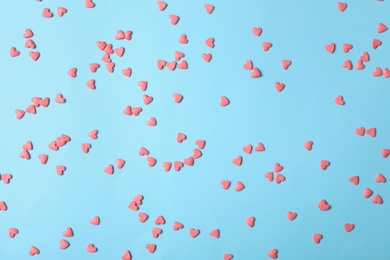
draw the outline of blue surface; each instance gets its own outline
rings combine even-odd
[[[349,2],[345,12],[340,12],[333,1],[214,1],[214,13],[208,15],[203,6],[207,2],[171,0],[164,11],[159,11],[155,1],[95,1],[96,8],[84,8],[84,1],[56,1],[6,1],[0,9],[2,39],[0,46],[1,93],[0,98],[0,173],[12,173],[11,184],[0,183],[0,200],[7,203],[8,211],[0,211],[0,259],[29,259],[29,247],[35,245],[41,251],[33,259],[120,259],[125,249],[130,251],[134,259],[223,259],[223,253],[232,253],[235,259],[268,259],[267,252],[277,247],[280,259],[390,259],[388,236],[390,226],[387,216],[390,212],[387,200],[390,196],[388,185],[374,182],[378,172],[389,178],[389,159],[381,158],[381,148],[390,148],[388,115],[389,79],[371,76],[376,67],[390,67],[390,32],[376,33],[378,22],[390,26],[388,1]],[[192,155],[197,139],[206,140],[206,145],[193,167],[184,166],[180,172],[164,172],[161,162],[182,160]],[[104,41],[126,49],[123,57],[110,55],[116,65],[114,73],[108,73],[101,59],[103,52],[97,48],[96,41]],[[25,109],[33,96],[50,97],[49,108],[38,107],[36,115],[26,114],[20,121],[15,118],[14,109]],[[174,51],[183,51],[189,70],[157,70],[156,59],[174,61]],[[31,28],[40,57],[35,63],[29,56],[23,36],[26,28]],[[277,161],[284,166],[285,181],[278,185],[263,177]],[[364,70],[346,70],[340,65],[349,58],[354,65],[364,50],[370,53],[370,60]],[[128,209],[128,204],[140,193],[144,199],[139,211],[150,215],[146,223],[140,223],[136,212]],[[46,145],[62,134],[68,135],[73,139],[58,151],[51,151]],[[253,80],[242,66],[250,58],[264,76]],[[378,206],[362,196],[365,186],[382,196],[384,203]],[[164,216],[166,223],[159,238],[152,238],[153,221],[160,215]],[[102,170],[118,158],[126,159],[125,166],[110,176]],[[65,250],[59,250],[59,240],[67,227],[73,227],[74,237],[65,238],[71,245]],[[145,157],[138,156],[139,147],[146,147],[157,161],[156,167],[148,167]],[[20,159],[21,146],[29,139],[34,144],[30,160]],[[377,128],[377,137],[355,135],[354,129],[362,126]],[[266,151],[245,154],[241,148],[249,143],[254,146],[263,141]],[[114,40],[117,30],[133,30],[132,41]],[[122,111],[127,105],[144,108],[138,117],[124,115]],[[323,198],[333,207],[328,211],[321,211],[316,207]],[[42,9],[48,7],[54,14],[53,19],[42,18]],[[175,141],[178,131],[187,134],[187,140],[180,144]],[[200,228],[200,235],[194,239],[189,236],[188,228]],[[10,227],[18,227],[19,233],[13,240],[7,235]],[[136,84],[141,80],[148,80],[148,89],[143,93]],[[325,172],[320,169],[319,163],[324,158],[332,163]],[[329,54],[323,47],[333,41],[336,45],[335,53]],[[230,161],[238,155],[244,156],[242,166],[238,167]],[[147,243],[157,244],[156,252],[152,255],[144,248]],[[370,47],[373,38],[381,39],[383,45],[374,50]],[[277,92],[273,86],[276,81],[287,84],[283,92]],[[64,95],[67,103],[59,104],[53,100],[58,92]],[[184,97],[180,105],[173,102],[172,93],[180,93]],[[185,229],[174,232],[172,228],[174,220],[183,223]],[[246,187],[242,192],[233,191],[236,181],[242,181]],[[87,155],[80,150],[81,143],[91,143],[92,147]],[[215,37],[215,48],[211,49],[203,43],[209,37]],[[231,103],[224,108],[219,105],[221,95],[228,97]],[[89,242],[98,247],[98,252],[92,254],[85,251]],[[131,78],[124,77],[120,71],[129,66],[133,71]],[[148,106],[143,103],[142,94],[152,95],[154,99]],[[220,180],[230,180],[232,184],[229,190],[222,190]],[[89,79],[96,79],[96,91],[84,86]],[[314,244],[312,237],[314,233],[324,234],[320,244]],[[168,17],[171,13],[180,16],[178,24],[172,25]],[[352,43],[353,49],[347,54],[342,51],[342,43]],[[60,178],[55,171],[57,164],[68,168]],[[255,215],[255,226],[249,229],[244,220]],[[220,228],[221,236],[218,240],[208,234],[215,228]],[[10,47],[15,47],[22,53],[13,59],[9,54]],[[145,125],[152,115],[158,120],[156,128]],[[347,180],[354,175],[360,175],[360,184],[356,186]],[[334,98],[343,94],[346,105],[335,105]],[[94,129],[99,129],[98,140],[92,140],[87,134]],[[41,165],[38,154],[49,154],[47,165]],[[262,42],[273,42],[273,47],[267,52],[262,51]],[[283,58],[293,62],[287,71],[280,66]],[[313,139],[313,151],[307,152],[302,144]],[[88,222],[97,214],[102,223],[96,227]],[[97,73],[90,73],[89,63],[100,63]],[[78,67],[77,78],[68,77],[67,70]],[[346,222],[355,224],[355,229],[349,233],[343,229]],[[212,53],[213,57],[209,64],[202,59],[202,53]],[[250,30],[260,26],[264,32],[257,38]],[[59,18],[56,10],[61,5],[69,11]],[[184,45],[177,42],[183,32],[190,42]],[[288,221],[287,211],[298,212],[298,218]]]

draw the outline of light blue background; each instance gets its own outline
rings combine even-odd
[[[130,250],[134,259],[222,259],[224,253],[232,253],[235,259],[268,259],[267,252],[276,247],[279,251],[279,259],[390,259],[388,184],[376,184],[375,177],[379,172],[389,177],[389,159],[381,158],[380,149],[390,147],[388,116],[389,79],[371,76],[376,67],[389,67],[389,31],[379,35],[376,30],[379,21],[390,26],[388,1],[350,1],[345,12],[339,12],[334,1],[216,1],[212,2],[171,0],[163,13],[157,9],[156,1],[112,1],[94,0],[96,8],[84,8],[84,1],[55,1],[8,1],[1,4],[0,81],[0,173],[12,173],[11,184],[0,183],[0,200],[7,203],[8,211],[0,211],[0,259],[29,259],[28,250],[33,244],[42,252],[33,259],[119,259],[125,250]],[[185,166],[180,172],[164,172],[161,162],[181,160],[191,156],[197,139],[207,140],[202,155],[192,167]],[[126,49],[123,57],[111,56],[116,65],[114,74],[108,73],[101,59],[103,53],[96,47],[96,41],[105,41]],[[156,59],[173,60],[175,51],[183,51],[189,66],[188,70],[157,70]],[[49,108],[38,107],[36,115],[26,114],[22,120],[16,120],[14,110],[27,108],[33,96],[51,97]],[[31,28],[41,57],[35,63],[29,56],[22,37],[26,28]],[[350,58],[354,66],[364,50],[369,52],[370,60],[363,71],[347,71],[340,64]],[[147,223],[140,223],[136,212],[129,210],[126,205],[138,194],[145,195],[140,211],[149,214]],[[286,181],[279,185],[264,178],[265,173],[272,170],[275,162],[283,164]],[[63,133],[73,139],[58,151],[50,150],[47,145]],[[115,164],[117,157],[127,160],[124,168],[109,176],[102,171],[109,164]],[[382,196],[384,203],[378,206],[362,196],[365,186]],[[74,238],[64,238],[72,244],[65,250],[59,250],[59,241],[67,226],[74,228]],[[254,80],[242,66],[250,58],[264,76]],[[354,129],[362,126],[378,128],[376,138],[356,136]],[[145,158],[138,155],[140,146],[145,146],[158,161],[155,167],[148,167]],[[152,237],[151,230],[158,215],[164,216],[163,234],[157,239]],[[19,158],[21,146],[30,139],[34,146],[30,161]],[[254,145],[264,142],[266,152],[245,154],[241,148],[248,144]],[[122,111],[127,105],[144,107],[139,117],[126,117]],[[133,39],[118,41],[113,38],[118,30],[133,30]],[[333,208],[322,213],[316,206],[321,199],[326,199]],[[8,237],[8,227],[18,227],[19,233],[13,240]],[[55,14],[52,19],[43,18],[41,12],[46,6]],[[150,82],[147,91],[141,92],[137,84],[141,79]],[[174,221],[183,222],[185,229],[175,232],[171,229]],[[202,230],[195,240],[187,234],[190,227]],[[67,169],[61,178],[55,172],[55,165],[65,165]],[[256,216],[255,226],[251,229],[244,223],[248,216]],[[65,104],[54,103],[56,93],[62,93],[67,100]],[[172,93],[180,93],[185,97],[179,105],[173,102]],[[221,188],[220,180],[232,180],[232,187],[226,191]],[[329,54],[323,47],[331,42],[336,44],[335,54]],[[230,161],[238,155],[243,155],[242,167],[235,166]],[[320,169],[319,163],[324,158],[332,163],[325,172]],[[42,152],[49,155],[48,163],[43,166],[37,158]],[[215,5],[215,11],[209,16],[203,6],[206,2]],[[157,251],[151,255],[145,248],[148,243],[157,243]],[[238,193],[233,190],[236,181],[244,182],[246,188]],[[78,67],[78,78],[70,78],[66,72],[73,67]],[[360,183],[357,187],[347,180],[352,175],[360,175]],[[210,37],[215,37],[215,49],[210,49],[203,42]],[[345,106],[338,106],[333,101],[337,95],[344,95]],[[188,139],[179,144],[175,141],[178,132],[186,133]],[[93,144],[88,154],[82,153],[80,145],[86,142]],[[91,242],[98,248],[97,254],[86,253],[86,247]],[[273,88],[276,81],[286,83],[285,89],[279,93]],[[318,246],[312,239],[313,233],[322,233],[324,237]],[[281,68],[282,59],[290,59],[293,63],[287,71]],[[354,47],[347,55],[342,51],[342,43],[351,43]],[[11,58],[8,50],[14,46],[21,52],[19,57]],[[134,71],[130,78],[124,77],[120,71],[129,66]],[[95,128],[100,131],[96,141],[89,138],[87,133]],[[176,26],[170,24],[169,13],[181,16]],[[229,97],[230,103],[226,108],[219,105],[221,95]],[[146,107],[141,96],[146,93],[155,99]],[[102,223],[96,227],[87,222],[97,214]],[[221,236],[218,240],[207,233],[216,228],[220,228]],[[90,79],[96,79],[96,90],[91,90],[84,85]],[[289,211],[298,212],[298,218],[290,222],[285,214]],[[259,38],[252,34],[251,27],[260,27],[264,30]],[[147,127],[146,122],[153,115],[157,120],[157,127]],[[374,51],[371,47],[373,37],[384,43]],[[92,74],[87,65],[97,62],[102,66]],[[307,152],[302,144],[313,139],[313,151]],[[346,222],[355,224],[355,229],[348,234],[343,227]],[[261,44],[268,41],[274,45],[267,53],[262,50]],[[190,42],[184,46],[177,41],[184,32]],[[202,53],[213,53],[211,63],[203,62]],[[56,13],[60,5],[69,11],[60,18]]]

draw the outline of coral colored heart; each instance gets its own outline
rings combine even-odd
[[[347,44],[343,44],[343,50],[346,54],[347,53],[353,48],[353,45],[349,44],[345,43]]]
[[[280,92],[285,88],[285,84],[284,83],[276,82],[275,81],[274,87],[275,85],[275,89],[279,92]]]
[[[57,12],[58,16],[62,17],[66,12],[67,14],[67,9],[63,7],[58,7]]]
[[[381,68],[377,67],[376,67],[375,71],[371,74],[375,77],[378,77],[383,75],[383,72]]]
[[[96,89],[95,82],[95,80],[94,79],[90,79],[92,80],[88,80],[86,83],[86,86],[91,89]]]
[[[179,229],[183,229],[184,227],[184,225],[179,222],[174,222],[173,225],[173,229],[174,231],[178,231]]]
[[[308,141],[303,144],[305,145],[303,145],[306,150],[311,151],[312,150],[313,142],[314,141]]]
[[[383,33],[384,32],[388,29],[386,25],[382,23],[379,23],[377,28],[377,32],[379,33]]]
[[[212,54],[208,53],[209,54],[202,54],[202,58],[207,62],[210,62],[212,58]]]
[[[65,103],[66,101],[66,100],[61,93],[60,93],[56,95],[55,100],[57,103]]]
[[[273,259],[277,259],[278,257],[278,251],[277,249],[273,249],[268,252],[268,256]]]
[[[155,118],[153,117],[151,117],[150,120],[147,121],[147,125],[150,126],[156,126],[157,123]]]
[[[321,240],[323,237],[323,235],[321,234],[313,234],[313,239],[316,244],[319,244]]]
[[[329,53],[333,53],[335,50],[335,44],[333,43],[329,43],[331,44],[325,45],[326,52],[327,50]]]
[[[252,145],[249,144],[247,145],[242,148],[245,153],[250,154],[252,153],[252,147],[253,149]]]
[[[96,252],[98,249],[93,245],[95,244],[88,244],[87,247],[87,252],[92,253]]]
[[[188,64],[186,60],[184,60],[179,64],[176,66],[180,69],[186,70],[187,68],[188,70]]]
[[[120,48],[116,48],[114,51],[117,56],[122,57],[124,53],[125,50],[124,47],[118,47]]]
[[[221,184],[223,189],[226,190],[230,187],[231,183],[231,182],[227,180],[223,180],[219,183]]]
[[[381,41],[377,39],[373,39],[372,44],[372,48],[374,49],[378,49],[376,48],[382,45],[382,42]]]
[[[159,10],[162,11],[167,7],[167,4],[165,2],[161,1],[157,1],[157,5]]]
[[[147,220],[149,216],[146,214],[141,212],[138,214],[139,220],[142,224],[143,223]]]
[[[53,15],[53,14],[50,10],[49,8],[44,8],[42,14],[43,17],[47,18],[51,18]]]
[[[213,48],[215,47],[214,42],[214,38],[208,38],[205,42],[205,43],[208,47]]]
[[[14,238],[16,234],[20,233],[19,232],[19,230],[15,228],[9,228],[8,230],[8,234],[10,238]]]
[[[199,235],[200,231],[200,230],[192,228],[190,228],[189,231],[190,236],[193,238],[197,237]]]
[[[120,40],[125,38],[125,35],[123,31],[122,30],[118,30],[114,38],[117,40]]]
[[[141,147],[138,154],[141,156],[148,155],[149,155],[149,152],[146,148],[142,147]]]
[[[254,149],[255,151],[260,152],[265,151],[265,147],[264,147],[263,143],[259,142],[258,144]]]
[[[40,252],[38,248],[34,246],[31,246],[29,251],[29,255],[32,256],[40,254]]]
[[[90,64],[89,65],[90,71],[94,73],[95,73],[100,66],[98,63],[92,63]]]
[[[154,253],[156,249],[156,245],[154,244],[148,244],[147,243],[146,248],[149,252],[150,253]]]
[[[162,232],[162,230],[158,228],[152,228],[152,235],[154,238],[158,238],[159,236]]]
[[[192,157],[195,159],[196,159],[202,156],[202,152],[198,149],[193,149],[193,153]]]
[[[76,78],[77,76],[77,68],[70,68],[72,69],[68,70],[68,75],[72,77],[72,78]]]
[[[361,70],[365,69],[365,65],[364,65],[362,60],[358,60],[355,66],[356,70]]]
[[[166,65],[167,68],[172,71],[175,70],[176,66],[177,66],[177,62],[175,61],[171,61],[173,62],[167,62]]]
[[[241,166],[242,162],[242,157],[240,156],[238,156],[232,160],[232,163],[238,166]]]
[[[31,106],[28,106],[25,110],[27,113],[36,114],[36,109],[34,105],[29,105]]]
[[[143,96],[143,101],[145,105],[146,105],[150,104],[153,100],[153,97],[151,96],[149,96],[145,94]]]
[[[162,166],[167,173],[171,168],[172,164],[171,162],[164,162],[163,161]]]
[[[274,171],[278,173],[279,172],[280,172],[285,168],[283,166],[278,163],[275,163],[274,166]]]
[[[97,133],[98,135],[98,130],[95,129],[95,130],[90,131],[88,134],[89,137],[95,140],[98,138]]]
[[[72,228],[68,227],[67,227],[65,231],[61,234],[63,234],[63,236],[69,237],[73,237],[74,233],[73,235],[73,231]]]
[[[0,201],[0,210],[5,211],[8,209],[8,208],[5,202],[4,201]]]
[[[11,57],[15,57],[20,55],[20,53],[15,47],[11,47],[10,51],[10,55]]]
[[[349,70],[352,70],[352,64],[351,60],[347,60],[342,63],[342,67],[343,67]]]
[[[33,33],[31,29],[26,29],[24,34],[23,37],[25,38],[29,38],[33,37],[34,34]]]
[[[143,92],[144,91],[147,89],[148,82],[146,81],[139,81],[137,84]]]
[[[95,7],[95,3],[91,0],[85,0],[85,7],[90,8],[94,8]]]
[[[118,169],[124,168],[123,167],[125,163],[125,160],[121,159],[116,159],[116,164]]]
[[[257,68],[253,68],[253,69],[250,75],[252,78],[257,78],[261,76],[261,73],[259,69]]]
[[[32,150],[33,146],[31,141],[27,141],[23,146],[22,144],[22,149],[28,150]]]
[[[136,205],[138,204],[134,201],[131,201],[128,206],[129,209],[132,210],[136,211],[140,208]]]
[[[30,155],[28,151],[27,150],[23,150],[20,154],[19,156],[22,158],[29,160],[30,159]]]
[[[355,185],[358,185],[359,183],[359,176],[353,176],[349,178],[349,181]]]
[[[28,39],[25,44],[25,47],[28,48],[35,49],[36,47],[36,46],[33,40],[29,39]]]
[[[320,166],[322,170],[326,170],[327,168],[330,164],[330,162],[326,160],[321,160],[320,162]]]
[[[99,225],[100,224],[100,220],[99,216],[93,216],[95,217],[89,220],[90,224],[95,225]]]
[[[375,181],[378,183],[385,183],[386,181],[386,179],[380,172],[376,177]]]
[[[281,182],[285,181],[285,177],[281,174],[277,174],[277,175],[275,180],[277,184],[280,184]]]
[[[220,106],[227,106],[230,102],[228,98],[224,96],[221,96],[220,101]]]
[[[100,50],[104,50],[106,48],[107,44],[105,41],[97,41],[96,44]]]
[[[113,174],[114,170],[114,168],[112,164],[109,164],[105,169],[104,167],[104,172],[108,174]]]
[[[287,70],[291,65],[293,63],[289,60],[282,60],[282,65],[283,69]]]
[[[371,137],[375,137],[376,135],[376,128],[371,128],[367,129],[365,133],[371,136]]]
[[[262,32],[262,28],[260,27],[256,27],[252,28],[252,33],[257,36],[260,36]]]
[[[390,76],[390,70],[388,68],[384,68],[383,71],[383,75],[385,78],[389,78]]]
[[[157,162],[155,158],[151,157],[147,157],[146,159],[148,163],[148,166],[153,167]]]
[[[159,59],[158,61],[157,59],[157,68],[160,70],[162,70],[165,65],[166,67],[167,62],[164,60]]]
[[[175,51],[174,56],[175,60],[179,61],[179,60],[185,56],[184,53],[183,53],[179,51]]]
[[[329,206],[328,202],[324,199],[320,201],[318,205],[318,208],[323,211],[331,209],[330,208],[330,204]]]
[[[185,134],[181,133],[178,133],[176,139],[177,142],[180,143],[186,139],[187,138]]]
[[[343,101],[343,96],[339,95],[335,98],[334,102],[339,105],[344,105],[345,103],[344,99]]]
[[[66,168],[67,167],[63,166],[59,165],[61,166],[56,166],[56,171],[58,175],[62,176],[64,172],[66,169]]]
[[[121,259],[122,260],[132,260],[132,256],[130,251],[129,250],[125,250],[125,251],[122,256]]]
[[[354,224],[345,223],[344,226],[344,230],[345,228],[346,232],[349,232],[353,230],[355,226]]]
[[[44,107],[48,107],[49,103],[50,103],[50,99],[47,97],[45,97],[45,98],[39,101],[39,105],[42,105]]]
[[[133,198],[134,202],[138,205],[142,205],[142,201],[144,197],[142,196],[144,195],[138,195]]]
[[[2,174],[0,178],[5,184],[9,184],[10,183],[10,179],[12,179],[12,175],[7,173],[3,174]]]
[[[214,6],[210,4],[205,4],[204,7],[207,13],[210,14],[213,12],[214,8]]]
[[[111,62],[106,64],[106,68],[108,72],[113,73],[115,65],[115,63]]]
[[[368,62],[370,59],[368,52],[363,52],[362,57],[361,55],[360,60],[364,62]]]
[[[224,254],[224,256],[223,260],[229,260],[233,259],[233,255],[231,254]]]
[[[169,18],[171,22],[171,24],[176,25],[178,23],[179,19],[180,18],[176,15],[171,14],[170,16],[169,14]]]
[[[365,132],[365,128],[363,127],[359,127],[361,128],[356,128],[354,131],[357,135],[362,136],[364,136]]]
[[[253,64],[251,60],[247,60],[245,64],[243,65],[244,69],[251,70],[253,69]]]
[[[297,213],[293,212],[289,212],[291,211],[287,212],[287,216],[290,221],[294,220],[297,216]]]
[[[381,154],[383,158],[387,158],[390,153],[390,149],[383,148],[381,151]]]
[[[180,171],[180,169],[185,165],[183,163],[179,161],[175,161],[173,165],[174,165],[174,170],[176,171]]]
[[[219,229],[216,229],[212,230],[209,234],[209,235],[214,237],[215,238],[219,238],[220,236],[220,230]]]
[[[82,145],[81,143],[81,148],[84,153],[88,153],[90,148],[91,148],[91,144],[87,143],[83,143]]]
[[[383,202],[383,201],[382,197],[378,194],[377,194],[372,198],[372,202],[375,204],[382,204]]]
[[[69,242],[64,239],[61,239],[60,242],[60,249],[64,249],[68,248],[70,244],[69,243]]]
[[[41,162],[41,164],[46,164],[48,159],[48,155],[44,154],[40,154],[39,156],[38,154],[38,157]]]
[[[263,42],[262,45],[262,47],[264,51],[267,51],[274,45],[270,42]]]
[[[267,172],[266,174],[265,172],[265,176],[264,174],[265,178],[267,178],[271,183],[273,181],[274,177],[274,173],[272,172]]]
[[[195,143],[197,145],[199,149],[203,149],[204,147],[206,142],[203,140],[196,140]]]
[[[193,157],[189,157],[185,159],[184,158],[184,162],[183,160],[184,164],[185,164],[189,166],[193,166],[194,164],[194,158]]]
[[[177,93],[173,93],[175,94],[172,94],[172,96],[174,100],[175,103],[180,103],[182,101],[183,97],[183,96]]]
[[[345,3],[338,2],[337,4],[337,8],[338,8],[340,12],[344,12],[347,7],[347,4]]]
[[[372,190],[368,188],[364,188],[363,193],[363,197],[365,198],[369,198],[373,193],[373,191]]]
[[[239,181],[236,182],[235,191],[237,191],[238,192],[243,190],[244,188],[245,190],[245,187],[243,183]]]
[[[187,44],[188,42],[187,35],[185,34],[183,34],[179,37],[178,42],[182,44]]]
[[[35,61],[39,59],[38,58],[40,57],[40,52],[36,52],[30,51],[29,54],[31,58]]]
[[[251,217],[248,217],[245,221],[248,226],[252,228],[253,226],[254,228],[255,223],[255,219],[252,215]]]

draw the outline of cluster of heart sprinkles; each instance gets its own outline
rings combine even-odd
[[[126,49],[119,44],[124,41],[136,40],[131,29],[123,28],[113,34],[112,42],[97,40],[95,45],[101,52],[101,60],[104,64],[93,62],[84,66],[89,67],[90,73],[95,73],[104,66],[108,73],[116,73],[116,59],[123,57]],[[140,147],[138,155],[145,158],[145,166],[152,167],[159,166],[163,172],[180,171],[185,167],[196,166],[194,162],[202,157],[202,151],[206,145],[206,140],[198,139],[193,142],[193,150],[184,155],[179,159],[170,161],[162,161],[154,156],[152,151],[145,147]],[[151,231],[151,237],[156,239],[168,232],[184,232],[185,227],[190,238],[196,238],[204,232],[217,239],[223,236],[223,232],[217,227],[211,230],[202,231],[196,227],[189,226],[176,220],[169,223],[169,218],[160,215],[153,217],[155,226]],[[54,105],[60,105],[67,106],[66,97],[59,93],[54,97],[40,97],[34,96],[24,109],[20,108],[15,109],[16,119],[21,120],[28,114],[34,115],[38,113],[38,109],[49,109]],[[187,70],[191,64],[184,52],[176,51],[169,57],[164,57],[157,59],[156,66],[158,70]],[[28,140],[21,147],[20,158],[27,160],[38,159],[43,165],[49,161],[49,155],[45,152],[35,154],[33,142]],[[274,162],[273,169],[263,174],[272,186],[276,184],[281,185],[288,180],[288,174],[283,172],[284,166],[278,162]],[[134,196],[133,200],[129,201],[128,208],[131,213],[137,214],[140,223],[153,221],[147,212],[142,211],[144,196],[140,194]],[[33,61],[38,61],[44,50],[34,51],[37,47],[33,39],[34,31],[27,28],[22,36],[26,39],[25,49],[32,49],[28,53]],[[340,65],[348,70],[365,70],[365,63],[370,62],[370,55],[368,51],[364,51],[358,60],[346,60]],[[79,144],[83,153],[89,153],[93,148],[94,142],[98,142],[99,129],[93,129],[84,135],[90,138]],[[71,137],[65,134],[60,134],[52,139],[47,145],[50,150],[57,151],[71,141]],[[126,162],[123,158],[112,158],[101,172],[111,175],[125,166]],[[243,68],[249,71],[248,76],[255,78],[264,77],[260,65],[254,64],[252,60],[243,60]],[[65,250],[71,246],[71,238],[78,235],[71,227],[64,227],[63,237],[59,241],[59,248]],[[362,193],[364,198],[370,198],[373,204],[382,204],[384,200],[381,195],[375,192],[375,186],[363,187]],[[263,142],[243,145],[242,151],[249,156],[253,152],[262,153],[267,151]],[[117,111],[128,117],[138,117],[146,108],[129,104],[121,111]],[[361,127],[354,129],[355,134],[362,137],[366,135],[375,138],[378,130],[374,127]],[[371,76],[389,78],[390,72],[388,68],[376,67]],[[332,209],[332,202],[324,198],[318,202],[318,210],[327,211]],[[283,248],[267,248],[262,254],[277,260],[279,252]],[[8,232],[9,237],[15,239],[23,235],[23,231],[15,227],[9,227]],[[13,59],[25,54],[23,48],[11,46],[10,55]],[[158,242],[151,242],[144,245],[147,251],[152,254],[158,253]],[[339,43],[329,43],[324,46],[326,52],[332,54],[339,50]],[[249,216],[241,221],[251,228],[256,226],[256,216]],[[129,260],[134,259],[130,248],[122,252],[118,252],[122,260]],[[12,185],[12,173],[2,173],[0,179],[5,184]],[[85,245],[86,251],[90,253],[99,253],[99,245],[90,243]],[[46,253],[40,251],[39,246],[32,245],[26,253],[32,256]],[[318,163],[321,170],[325,171],[332,166],[331,162],[322,158]],[[119,69],[122,75],[131,78],[133,70],[130,65]],[[261,37],[263,28],[257,26],[247,29],[256,37]],[[47,19],[57,17],[49,8],[44,8],[41,16]],[[174,25],[180,23],[180,17],[175,14],[169,14],[167,21]],[[299,213],[286,209],[287,220],[293,221],[299,217]],[[280,61],[281,67],[286,70],[295,65],[287,58]],[[99,84],[92,78],[84,84],[88,89],[95,90]],[[245,189],[245,183],[235,179],[234,191],[239,192]],[[57,165],[53,172],[61,176],[65,175],[66,165]],[[326,234],[314,233],[311,238],[315,244],[319,244]],[[204,44],[212,50],[216,47],[214,37],[206,38]],[[155,127],[159,124],[158,118],[151,117],[145,122],[146,126]],[[155,100],[151,95],[143,94],[142,99],[145,107]],[[261,47],[264,52],[272,51],[273,46],[272,42],[262,42]],[[221,189],[228,190],[232,184],[232,180],[220,180]],[[149,87],[147,80],[139,80],[138,85],[140,90],[145,92]],[[237,166],[242,166],[243,160],[243,154],[231,159],[232,163]],[[227,96],[221,96],[219,105],[226,108],[231,102]],[[383,45],[382,40],[374,38],[372,42],[372,49],[376,50]],[[203,53],[201,56],[206,63],[213,62],[213,53]],[[343,95],[337,95],[333,101],[343,107],[346,103]],[[310,152],[314,147],[314,141],[310,140],[303,144],[302,148]],[[16,206],[0,200],[0,212]],[[386,177],[379,172],[374,181],[379,185],[386,182]],[[378,23],[376,31],[379,35],[387,31],[385,23]],[[346,232],[351,232],[356,228],[354,223],[344,222],[344,228]],[[274,85],[277,92],[283,91],[287,87],[284,83],[276,81]],[[211,4],[203,4],[205,12],[210,15],[214,12],[215,7]],[[65,72],[72,78],[77,78],[78,68],[74,67]],[[168,4],[162,1],[157,1],[157,10],[163,11],[167,10]],[[88,223],[96,226],[100,226],[100,216],[93,216]],[[188,139],[185,133],[177,133],[176,142],[181,143]],[[346,12],[348,4],[339,2],[335,5],[340,12]],[[68,14],[68,10],[64,7],[58,7],[57,12],[58,18]],[[348,53],[354,46],[349,43],[343,43],[341,48],[344,53]],[[184,97],[178,93],[172,93],[173,101],[180,104]],[[178,39],[179,43],[185,45],[189,43],[187,34],[183,34]],[[234,258],[234,252],[226,252],[221,256],[223,260],[229,260]],[[384,147],[379,153],[386,159],[390,154],[390,149]],[[95,8],[96,4],[91,0],[85,0],[85,8]],[[359,176],[350,176],[349,181],[355,185],[359,185]],[[58,104],[51,104],[51,98]],[[171,228],[164,228],[169,224]]]

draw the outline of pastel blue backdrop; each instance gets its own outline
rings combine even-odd
[[[279,259],[390,259],[388,234],[390,230],[388,218],[390,193],[387,184],[376,184],[375,177],[379,172],[390,178],[389,159],[381,158],[380,149],[390,147],[388,112],[390,92],[389,79],[371,76],[376,67],[389,67],[390,32],[376,33],[378,22],[390,26],[388,1],[349,1],[345,12],[338,11],[335,1],[185,1],[171,0],[164,11],[159,11],[155,1],[94,0],[96,8],[84,8],[84,1],[9,1],[1,3],[0,84],[0,173],[12,173],[11,184],[0,183],[0,200],[7,203],[8,211],[0,211],[0,259],[30,259],[29,249],[33,244],[41,251],[33,259],[120,259],[125,250],[130,250],[134,259],[223,259],[223,253],[232,253],[235,259],[268,259],[267,252],[276,247],[279,251]],[[180,172],[165,172],[161,166],[162,161],[182,160],[192,155],[196,139],[206,139],[206,145],[193,167],[184,166]],[[106,71],[95,41],[104,41],[126,49],[123,58],[112,55],[116,70],[111,74]],[[175,51],[183,51],[189,70],[157,70],[156,59],[173,60]],[[22,120],[16,120],[14,110],[27,108],[34,96],[51,97],[49,108],[38,107],[36,115],[26,114]],[[31,28],[41,57],[35,63],[29,56],[23,36],[26,28]],[[263,178],[276,162],[283,164],[286,181],[278,185]],[[349,58],[355,64],[365,50],[371,55],[365,69],[348,71],[340,65]],[[149,214],[147,223],[140,223],[136,212],[128,209],[129,202],[139,193],[145,197],[139,211]],[[47,145],[63,133],[73,139],[58,151],[50,150]],[[109,176],[102,171],[109,164],[115,164],[117,157],[127,160],[124,168]],[[365,186],[382,196],[384,203],[378,206],[362,196]],[[162,234],[156,240],[151,233],[155,218],[160,215],[166,219]],[[64,238],[71,243],[67,250],[59,250],[59,242],[66,227],[73,227],[74,237]],[[34,143],[30,161],[19,158],[21,146],[29,139]],[[263,76],[254,80],[242,66],[250,58]],[[138,151],[143,145],[158,161],[156,167],[150,167]],[[241,148],[249,143],[255,146],[262,141],[267,151],[245,154]],[[354,128],[377,127],[377,137],[355,135]],[[144,107],[139,117],[124,115],[122,111],[127,105]],[[113,39],[118,30],[133,30],[132,41]],[[323,198],[329,202],[331,210],[323,212],[316,207]],[[20,233],[13,239],[8,237],[8,227],[17,227]],[[255,227],[249,228],[244,221],[248,216],[256,216]],[[43,8],[50,8],[55,17],[48,19],[41,16]],[[200,235],[194,239],[189,236],[188,228],[200,228]],[[323,47],[333,41],[336,45],[335,54],[328,53]],[[173,102],[172,93],[181,93],[184,98],[180,105]],[[325,172],[320,169],[319,163],[324,158],[332,163]],[[67,169],[61,178],[55,171],[55,165],[65,165]],[[149,86],[143,93],[136,84],[141,80],[148,80]],[[177,25],[172,25],[167,17],[174,13],[181,18]],[[50,155],[47,164],[43,166],[37,158],[41,153]],[[147,243],[157,244],[156,252],[152,255],[144,248]],[[175,141],[178,132],[186,133],[188,139],[179,144]],[[238,155],[244,156],[242,166],[236,166],[230,161]],[[285,89],[279,93],[273,88],[276,81],[286,83]],[[230,104],[224,108],[218,104],[222,95],[229,97]],[[87,142],[93,144],[88,154],[82,153],[80,145]],[[233,191],[236,181],[242,181],[246,187],[242,192]],[[184,223],[184,229],[176,232],[171,229],[174,221]],[[204,3],[214,4],[216,10],[210,15],[205,12]],[[146,106],[141,99],[145,93],[154,97],[153,102]],[[375,51],[370,47],[374,37],[384,42]],[[302,144],[310,139],[315,143],[311,152],[306,151]],[[217,227],[222,232],[219,239],[212,238],[208,233]],[[215,48],[211,49],[203,43],[209,37],[215,37]],[[129,66],[134,71],[130,78],[124,77],[120,71]],[[232,180],[231,189],[222,190],[220,180]],[[58,92],[64,95],[66,103],[58,104],[53,99]],[[342,43],[353,43],[353,49],[347,54],[342,51]],[[102,66],[94,75],[87,65],[96,62]],[[101,217],[101,225],[93,226],[88,221],[96,215]],[[96,91],[84,86],[89,79],[96,79]],[[324,237],[318,245],[313,242],[313,233],[322,233]],[[346,105],[335,105],[334,98],[343,94]],[[355,174],[361,177],[357,187],[347,180]],[[343,228],[346,222],[355,224],[355,229],[348,234]],[[87,253],[86,246],[92,242],[99,250],[95,253]],[[152,116],[157,119],[157,127],[146,126],[146,121]],[[187,34],[189,43],[184,45],[177,42],[181,34]],[[262,42],[272,42],[273,46],[267,53],[262,50]],[[11,59],[9,49],[14,46],[22,53]],[[282,59],[292,60],[289,70],[282,70]],[[68,77],[67,70],[78,67],[77,78]],[[88,132],[99,129],[98,140],[89,139]],[[295,221],[288,221],[287,211],[298,212]],[[61,5],[69,11],[59,18],[56,11]],[[250,30],[259,26],[264,30],[259,38]],[[202,59],[203,52],[214,56],[209,64]]]

